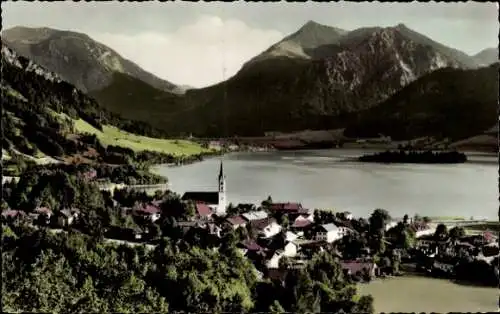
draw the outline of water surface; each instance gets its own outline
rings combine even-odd
[[[228,201],[234,203],[259,203],[269,195],[276,201],[297,201],[308,207],[351,211],[355,215],[366,216],[376,208],[383,208],[389,211],[392,216],[400,217],[407,213],[434,216],[461,216],[479,218],[496,218],[498,211],[498,165],[496,156],[470,154],[468,163],[462,164],[434,165],[412,164],[381,164],[350,162],[344,160],[366,153],[366,151],[337,149],[302,151],[238,153],[228,155],[181,167],[157,166],[157,172],[168,177],[172,189],[179,193],[196,190],[208,191],[217,189],[217,178],[220,160],[223,159],[226,176]]]
[[[496,312],[498,309],[498,288],[463,285],[454,283],[446,279],[441,279],[418,276],[407,276],[373,281],[367,284],[358,284],[358,292],[364,295],[369,294],[374,297],[374,303],[375,311],[388,313],[395,312],[412,312],[417,313],[421,312],[428,313],[435,312],[439,313],[456,312],[466,313],[467,312]]]

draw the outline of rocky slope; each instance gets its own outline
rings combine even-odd
[[[499,61],[499,55],[498,48],[489,48],[483,50],[477,54],[473,56],[474,59],[477,64],[480,65],[486,66]]]
[[[260,135],[268,131],[291,131],[307,129],[333,129],[345,126],[353,113],[377,105],[416,79],[439,68],[447,67],[468,69],[476,66],[474,60],[463,53],[435,42],[401,24],[394,27],[380,28],[364,28],[348,32],[308,23],[298,32],[288,37],[248,63],[233,77],[227,81],[203,90],[190,91],[192,96],[202,93],[210,93],[211,97],[204,97],[205,101],[177,119],[190,127],[193,132],[212,135]],[[294,49],[288,49],[289,53],[282,53],[282,43],[294,43]]]
[[[182,94],[183,89],[167,81],[161,79],[145,71],[131,61],[123,58],[113,50],[106,46],[81,33],[45,28],[16,27],[2,31],[2,41],[21,55],[60,75],[62,79],[66,80],[84,92],[99,90],[113,83],[113,73],[121,73],[129,75],[142,81],[158,89]]]

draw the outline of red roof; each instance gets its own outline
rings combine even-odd
[[[161,211],[160,208],[157,207],[153,205],[147,204],[142,204],[135,208],[136,211],[141,213],[150,215],[158,213]]]
[[[308,220],[304,218],[299,218],[295,220],[292,226],[292,227],[297,228],[303,228],[308,226],[312,224],[311,221]]]
[[[14,210],[9,209],[9,210],[2,211],[2,216],[7,217],[15,217],[19,215],[24,215],[24,211]]]
[[[267,217],[269,218],[267,218],[256,220],[251,221],[250,224],[252,227],[258,230],[262,230],[274,223],[276,223],[276,220],[273,218]]]
[[[364,270],[365,269],[369,271],[370,271],[376,266],[372,263],[366,262],[359,262],[354,261],[350,262],[341,262],[341,267],[350,271],[351,274],[355,274]]]
[[[161,200],[154,200],[150,203],[153,205],[157,207],[158,207],[164,202]]]
[[[494,240],[494,236],[493,233],[489,232],[490,231],[487,231],[483,232],[483,238],[487,241],[492,241]]]
[[[299,203],[293,203],[287,202],[289,203],[274,203],[270,205],[270,209],[274,211],[294,212],[298,212],[302,210],[302,205]]]
[[[242,216],[238,215],[239,216],[235,216],[227,218],[227,221],[233,225],[235,226],[244,225],[246,224],[246,222],[244,218]]]
[[[35,209],[35,212],[38,213],[43,214],[41,213],[51,215],[52,213],[52,211],[47,207],[39,207]]]
[[[247,250],[252,251],[259,251],[264,249],[253,240],[248,240],[248,239],[244,241],[243,240],[242,244]]]
[[[200,202],[197,202],[196,205],[196,210],[199,216],[206,217],[206,216],[210,216],[212,213],[212,211],[209,206],[204,203]]]

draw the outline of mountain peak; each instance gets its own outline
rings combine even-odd
[[[318,27],[327,27],[329,26],[323,25],[312,20],[309,20],[300,28],[303,29]]]
[[[397,29],[408,29],[408,28],[405,24],[401,23],[398,24],[394,27]]]
[[[61,30],[44,27],[36,28],[19,26],[2,31],[2,41],[4,41],[19,54],[58,74],[65,80],[85,92],[99,90],[111,84],[113,80],[113,73],[119,72],[136,78],[158,89],[168,91],[177,90],[176,86],[170,82],[163,80],[144,70],[131,61],[122,57],[114,50],[94,40],[86,34],[67,30]]]

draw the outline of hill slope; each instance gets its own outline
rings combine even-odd
[[[477,64],[485,66],[499,61],[499,55],[498,48],[489,48],[483,50],[477,54],[473,56],[473,57]]]
[[[58,73],[63,79],[71,83],[84,92],[99,90],[111,84],[115,73],[124,73],[140,80],[158,89],[167,91],[181,93],[182,89],[145,71],[134,63],[122,57],[112,49],[100,43],[95,41],[85,34],[48,28],[16,27],[2,31],[2,41],[21,55],[37,63],[52,72]]]
[[[111,71],[107,77],[110,83],[90,92],[102,106],[129,119],[137,119],[151,124],[171,134],[192,134],[202,136],[258,136],[270,131],[295,131],[307,129],[336,129],[349,125],[356,112],[370,108],[382,102],[416,79],[439,68],[448,67],[468,69],[475,67],[476,61],[462,52],[445,46],[409,29],[401,24],[388,28],[375,27],[358,29],[350,32],[310,21],[302,27],[245,64],[239,72],[227,81],[202,89],[192,89],[181,95],[177,95],[139,78],[125,71]],[[76,51],[61,48],[60,51],[68,51],[75,55],[89,53],[83,47]]]
[[[2,124],[3,129],[2,148],[9,152],[18,152],[32,156],[52,156],[68,160],[76,156],[96,161],[103,161],[103,158],[108,158],[116,146],[121,146],[118,150],[139,153],[146,150],[171,155],[189,155],[198,154],[205,151],[199,145],[185,141],[164,140],[145,137],[127,133],[122,129],[147,131],[151,132],[155,130],[141,122],[126,120],[101,108],[96,101],[59,77],[33,62],[17,54],[4,45],[2,51]]]
[[[391,137],[395,140],[404,140],[425,137],[448,138],[455,141],[492,131],[492,127],[498,123],[497,105],[498,93],[498,63],[488,67],[470,70],[464,70],[447,68],[439,70],[424,76],[403,89],[394,96],[377,106],[359,113],[356,122],[346,128],[345,135],[351,137],[377,137],[381,134]]]

